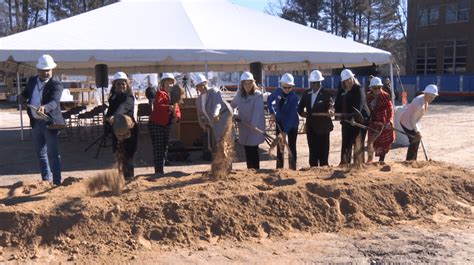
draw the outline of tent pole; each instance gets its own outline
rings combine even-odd
[[[309,63],[307,63],[307,82],[308,80],[307,85],[308,90],[310,88],[310,84],[309,80],[311,69],[311,64]],[[303,87],[304,85],[304,78],[303,80]]]
[[[24,127],[23,122],[22,109],[22,105],[19,99],[21,91],[19,90],[21,89],[20,82],[20,75],[18,71],[17,72],[16,74],[17,78],[17,100],[19,108],[20,115],[21,131],[20,129],[21,141],[25,140],[24,139]]]
[[[391,90],[392,104],[395,109],[395,92],[394,94],[395,87],[395,83],[393,77],[393,61],[391,58],[390,63],[390,74],[391,86]]]

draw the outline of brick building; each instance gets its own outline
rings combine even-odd
[[[408,0],[408,15],[407,36],[409,47],[407,50],[407,74],[474,74],[474,0]]]

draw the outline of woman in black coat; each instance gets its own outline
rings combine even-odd
[[[126,74],[122,72],[119,72],[114,75],[114,80],[112,84],[111,94],[108,100],[109,104],[108,110],[105,116],[107,122],[105,126],[108,131],[112,133],[112,146],[119,167],[119,171],[127,181],[134,177],[134,170],[133,157],[137,149],[138,127],[133,117],[134,113],[135,98],[132,93],[130,85]],[[117,115],[123,115],[128,116],[132,123],[130,126],[129,133],[121,134],[119,135],[113,130],[114,120]]]
[[[350,164],[352,156],[352,148],[354,145],[354,163],[358,165],[362,164],[364,161],[364,134],[360,128],[353,126],[347,121],[358,116],[356,114],[358,110],[365,117],[369,116],[366,109],[365,96],[360,84],[349,69],[344,69],[341,73],[341,87],[339,88],[335,103],[335,109],[337,113],[348,114],[344,117],[342,117],[341,125],[342,131],[341,165]],[[364,123],[364,120],[357,120],[355,122]]]

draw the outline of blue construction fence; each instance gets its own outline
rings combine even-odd
[[[441,92],[469,92],[474,93],[474,74],[468,75],[406,75],[398,77],[394,76],[396,82],[392,82],[392,87],[394,87],[396,91],[402,91],[402,85],[406,89],[407,85],[414,87],[419,91],[422,91],[428,84],[436,84]],[[337,88],[340,81],[340,76],[325,76],[322,86],[326,88]],[[308,76],[295,76],[295,87],[308,87]],[[266,87],[279,87],[278,83],[280,76],[275,76],[266,76]],[[367,84],[368,76],[356,76],[361,84]],[[390,76],[379,76],[384,80]]]

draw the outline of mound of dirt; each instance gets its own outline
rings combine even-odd
[[[381,225],[391,226],[406,220],[418,220],[434,224],[441,215],[451,218],[472,218],[474,202],[474,173],[455,165],[438,162],[406,162],[383,165],[372,165],[357,169],[328,167],[290,171],[286,170],[232,171],[225,180],[215,180],[202,173],[178,178],[172,172],[167,177],[154,181],[141,177],[126,184],[120,196],[113,196],[108,192],[99,192],[92,196],[87,195],[86,180],[66,187],[52,188],[41,183],[18,183],[0,190],[0,247],[18,249],[19,259],[27,259],[38,247],[49,246],[62,253],[87,260],[86,257],[108,255],[130,255],[141,249],[167,249],[185,246],[197,246],[204,242],[216,243],[220,240],[241,241],[280,237],[296,232],[307,232],[338,231],[344,228],[353,229],[365,229]]]

